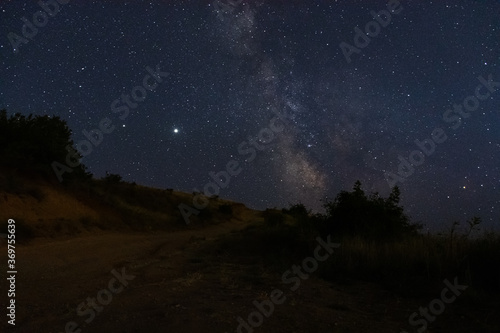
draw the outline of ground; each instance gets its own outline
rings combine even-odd
[[[314,275],[303,281],[295,292],[281,281],[282,273],[263,266],[259,258],[243,257],[239,258],[231,257],[230,250],[220,252],[207,250],[214,246],[219,237],[233,234],[247,226],[246,222],[234,220],[200,229],[193,228],[180,231],[132,232],[95,232],[57,239],[37,238],[16,248],[17,269],[16,294],[17,311],[15,328],[6,324],[8,331],[23,333],[42,332],[65,332],[66,323],[73,321],[80,326],[67,332],[142,332],[237,332],[238,316],[247,319],[256,309],[254,301],[266,303],[274,289],[284,291],[285,301],[276,305],[268,317],[262,316],[262,322],[253,332],[401,332],[404,328],[411,332],[407,317],[421,306],[427,306],[431,300],[428,296],[405,298],[374,284],[357,281],[339,284],[325,281]],[[498,308],[479,309],[457,301],[447,307],[429,328],[427,332],[500,332],[498,321]],[[81,315],[76,314],[80,303],[99,296],[105,305]],[[121,288],[117,281],[110,284],[116,293],[109,292],[110,281],[114,278],[113,269],[119,274],[123,273],[129,277]],[[6,263],[1,262],[0,270],[6,272]],[[1,251],[6,251],[5,241],[1,246]],[[4,310],[6,297],[2,297]],[[252,332],[245,328],[240,332]],[[2,290],[7,286],[4,279]]]

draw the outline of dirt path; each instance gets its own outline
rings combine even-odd
[[[254,301],[262,302],[268,299],[273,289],[283,290],[287,301],[274,307],[272,315],[263,318],[261,325],[253,332],[306,332],[317,333],[350,332],[399,332],[406,326],[409,313],[428,303],[429,299],[415,300],[403,299],[377,286],[365,283],[354,283],[350,285],[335,285],[313,277],[306,279],[295,293],[281,283],[280,274],[270,273],[245,258],[235,263],[216,257],[199,258],[199,251],[218,237],[243,228],[247,223],[233,221],[201,229],[180,231],[133,234],[129,233],[102,233],[61,240],[39,240],[17,247],[17,281],[16,290],[17,316],[15,329],[8,327],[9,331],[22,333],[45,332],[146,332],[150,333],[159,332],[236,332],[238,326],[237,317],[246,318],[256,310]],[[479,324],[474,322],[478,317],[465,310],[456,311],[450,306],[428,332],[468,332]],[[93,310],[78,306],[89,298],[98,299]],[[67,322],[75,322],[78,327],[66,327]],[[3,261],[0,266],[2,272],[7,271]],[[5,304],[6,297],[2,297],[2,309]],[[122,277],[122,283],[118,282],[117,275]],[[3,278],[1,289],[6,290]],[[488,320],[488,312],[482,317]],[[252,332],[244,329],[244,333]]]
[[[160,288],[165,281],[184,280],[183,267],[188,255],[188,248],[203,240],[210,241],[222,234],[243,228],[246,224],[236,221],[199,229],[182,231],[133,234],[104,233],[62,240],[54,240],[38,239],[26,245],[19,245],[16,250],[17,267],[16,296],[17,309],[16,332],[64,332],[67,321],[76,321],[84,331],[90,332],[107,331],[102,326],[102,322],[109,322],[114,313],[121,309],[119,316],[126,330],[126,318],[133,317],[128,308],[133,308],[137,301],[151,303],[147,300],[155,294],[154,290]],[[125,274],[135,276],[122,291],[112,295],[113,299],[99,314],[96,310],[96,317],[88,323],[84,323],[91,315],[79,316],[76,312],[77,306],[89,297],[96,298],[99,291],[108,288],[109,281],[115,277],[111,272],[114,268],[119,274],[125,268]],[[6,263],[2,262],[0,266],[2,273],[6,271]],[[6,290],[7,284],[2,280],[2,290]],[[112,285],[115,289],[120,289],[118,282]],[[105,291],[101,299],[107,302]],[[7,250],[3,244],[2,251]],[[2,297],[3,304],[6,297]],[[89,328],[82,328],[83,324]]]

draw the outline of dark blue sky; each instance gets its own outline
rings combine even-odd
[[[414,221],[426,222],[432,229],[449,226],[452,219],[464,220],[478,214],[487,228],[500,225],[500,91],[499,80],[500,3],[496,1],[405,1],[399,3],[380,1],[238,1],[137,1],[64,1],[57,13],[53,4],[46,8],[50,15],[35,14],[42,9],[36,2],[10,1],[0,3],[0,107],[10,112],[57,115],[66,120],[73,131],[75,144],[86,139],[82,131],[97,128],[102,119],[108,118],[114,128],[82,161],[97,178],[108,172],[120,174],[127,180],[150,186],[200,192],[211,179],[209,173],[225,170],[228,161],[237,161],[242,169],[218,195],[240,201],[253,208],[282,207],[299,201],[314,209],[321,209],[321,198],[333,198],[341,189],[350,189],[358,178],[367,192],[389,193],[388,173],[397,174],[401,159],[415,165],[400,169],[402,202]],[[435,129],[435,144],[426,143],[427,155],[414,141],[432,139]],[[145,76],[158,69],[162,74],[145,80],[151,91],[143,88]],[[491,76],[490,85],[479,87],[482,78]],[[355,28],[373,30],[362,38]],[[376,25],[370,11],[382,12]],[[352,50],[348,61],[341,47]],[[35,15],[39,27],[30,30]]]

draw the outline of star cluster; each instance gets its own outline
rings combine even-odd
[[[75,142],[86,139],[83,132],[98,128],[101,120],[108,117],[115,127],[82,161],[97,178],[107,172],[121,174],[124,179],[150,186],[188,191],[201,190],[210,179],[209,173],[224,170],[229,160],[239,161],[242,170],[219,195],[260,209],[300,202],[320,212],[322,199],[331,199],[341,190],[349,190],[358,178],[366,191],[388,195],[391,183],[401,187],[402,203],[414,221],[421,221],[433,230],[476,215],[482,217],[486,228],[498,227],[500,216],[500,86],[490,92],[484,85],[480,93],[491,92],[468,117],[455,113],[462,125],[456,129],[442,115],[474,93],[482,78],[500,82],[499,58],[500,4],[496,1],[432,1],[424,2],[396,1],[198,1],[160,2],[139,1],[72,1],[62,4],[49,0],[45,18],[36,12],[45,10],[36,2],[9,1],[0,3],[0,51],[1,55],[0,106],[10,112],[57,115],[67,121]],[[409,176],[401,178],[401,158],[408,160],[421,142],[432,137],[438,127],[448,136],[431,154],[420,153],[422,161]],[[369,43],[358,35],[382,10],[391,13],[390,22],[372,31]],[[131,95],[127,117],[112,104],[124,95]],[[137,88],[149,72],[151,89],[142,94]],[[157,81],[151,71],[157,68],[166,74]],[[37,29],[23,28],[27,21]],[[390,174],[400,177],[395,184]]]

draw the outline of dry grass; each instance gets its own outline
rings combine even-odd
[[[253,213],[243,205],[216,198],[211,198],[209,206],[197,215],[190,216],[191,223],[187,226],[178,208],[179,203],[191,205],[193,194],[151,188],[123,182],[111,183],[99,180],[93,180],[89,182],[72,183],[65,186],[58,183],[51,183],[39,178],[29,178],[11,172],[0,173],[0,221],[6,221],[10,218],[23,222],[26,237],[56,237],[98,230],[138,230],[142,231],[163,230],[175,230],[200,227],[235,219],[241,221],[246,219],[245,214]]]
[[[330,279],[345,278],[346,276],[384,284],[385,286],[405,290],[414,286],[417,280],[430,285],[440,285],[444,278],[453,278],[457,276],[459,280],[477,289],[500,293],[500,236],[486,235],[482,238],[472,240],[462,239],[451,243],[449,238],[429,235],[427,236],[419,236],[389,243],[362,240],[356,237],[340,239],[341,246],[329,260],[329,265],[322,267],[322,275]]]

